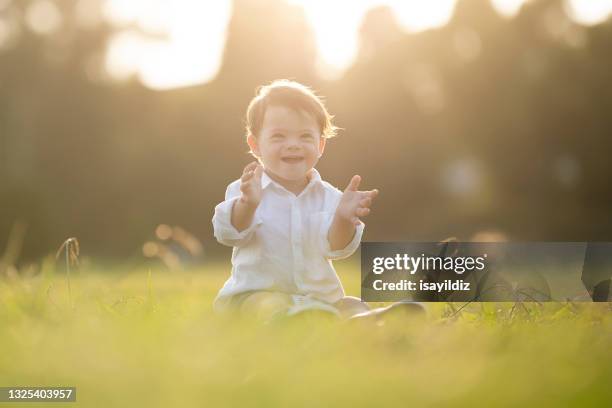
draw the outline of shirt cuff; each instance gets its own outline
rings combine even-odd
[[[329,231],[335,215],[335,213],[330,213],[332,214],[327,216],[325,222],[322,223],[322,227],[320,232],[321,236],[320,238],[323,245],[323,249],[324,257],[328,259],[335,260],[347,258],[356,251],[360,244],[365,226],[361,219],[355,229],[355,233],[351,241],[343,248],[332,251],[330,245],[328,237]]]
[[[252,221],[249,227],[242,231],[238,231],[231,223],[231,216],[233,207],[236,200],[240,199],[240,197],[235,197],[218,204],[215,208],[213,219],[214,235],[218,242],[225,245],[238,247],[244,245],[251,237],[254,231],[258,225],[262,224],[262,220],[257,211],[255,213]]]

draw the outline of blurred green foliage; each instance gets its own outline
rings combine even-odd
[[[507,20],[496,14],[487,0],[459,0],[452,20],[445,27],[416,34],[402,33],[384,8],[371,11],[362,23],[360,55],[353,66],[339,80],[325,81],[316,76],[314,38],[301,11],[278,0],[257,2],[235,0],[221,70],[215,79],[207,84],[164,92],[149,91],[135,80],[115,83],[101,80],[95,75],[114,27],[106,23],[90,27],[80,25],[74,12],[76,1],[59,1],[64,20],[61,31],[48,36],[35,35],[22,26],[17,43],[0,51],[0,248],[4,247],[12,224],[19,219],[28,224],[23,256],[30,259],[55,250],[68,236],[78,236],[85,254],[108,257],[139,256],[142,244],[161,222],[185,227],[204,242],[207,253],[228,253],[213,242],[211,220],[214,205],[222,200],[226,185],[237,177],[250,159],[244,139],[243,113],[257,86],[277,78],[292,78],[312,86],[326,97],[328,107],[344,131],[330,143],[318,167],[324,178],[342,189],[354,173],[362,175],[365,188],[377,188],[382,192],[367,222],[366,240],[437,240],[453,235],[465,239],[482,230],[497,230],[516,240],[610,240],[612,230],[609,150],[612,144],[612,21],[592,27],[577,26],[565,16],[560,0],[541,0],[527,3],[515,18]],[[29,1],[12,1],[1,13],[19,25]]]

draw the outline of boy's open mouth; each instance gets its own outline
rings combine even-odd
[[[282,157],[281,160],[286,163],[298,163],[304,160],[304,157],[302,156],[285,156],[287,157]]]

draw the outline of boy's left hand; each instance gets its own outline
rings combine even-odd
[[[355,174],[352,178],[342,196],[336,211],[336,215],[342,219],[349,221],[355,225],[359,225],[359,217],[363,217],[368,215],[370,211],[370,207],[374,198],[378,195],[378,190],[376,189],[368,191],[358,191],[357,189],[361,181],[361,177]]]

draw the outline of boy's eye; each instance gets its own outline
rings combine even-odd
[[[284,135],[278,133],[271,135],[271,139],[280,139],[284,138]]]
[[[301,137],[302,139],[306,139],[310,140],[314,139],[314,136],[312,134],[306,133],[307,134],[302,134]]]

